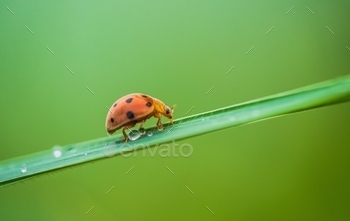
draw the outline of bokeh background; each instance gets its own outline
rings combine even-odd
[[[106,136],[104,125],[108,107],[118,98],[131,92],[143,92],[159,98],[169,105],[176,104],[175,118],[184,117],[187,111],[194,106],[189,114],[199,113],[304,86],[350,73],[350,54],[350,1],[131,1],[16,1],[2,0],[0,11],[0,83],[1,105],[0,116],[1,160],[49,149],[54,146],[81,142]],[[346,103],[247,125],[180,141],[179,144],[188,143],[193,147],[193,154],[189,158],[142,155],[127,158],[115,157],[49,173],[0,189],[0,220],[347,220],[350,216],[350,118],[350,104]],[[155,125],[153,119],[146,125]],[[213,86],[209,94],[205,93]]]

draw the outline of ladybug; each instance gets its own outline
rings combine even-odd
[[[124,130],[135,126],[138,123],[140,123],[140,129],[146,120],[152,117],[158,118],[156,125],[157,125],[159,131],[165,129],[161,123],[161,119],[162,115],[168,118],[172,124],[173,113],[175,105],[170,108],[164,104],[161,100],[142,93],[133,93],[122,97],[115,102],[109,110],[106,119],[106,129],[108,134],[112,134],[119,129],[123,127],[122,132],[124,136],[124,142],[127,142],[128,138]]]

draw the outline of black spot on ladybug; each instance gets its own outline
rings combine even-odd
[[[128,98],[126,101],[126,103],[131,103],[133,99],[134,98]]]
[[[168,109],[166,109],[166,114],[169,114],[170,112],[170,110]]]
[[[117,104],[116,102],[113,106],[113,107],[117,106]]]
[[[142,95],[142,97],[147,98],[149,96],[145,95]]]
[[[148,102],[146,104],[147,107],[151,107],[152,105],[152,103]]]
[[[131,97],[125,100],[126,103],[131,103],[133,98]]]
[[[128,111],[126,114],[127,118],[129,119],[133,119],[135,117],[133,112],[132,111]]]
[[[109,120],[113,123],[114,122],[114,118],[112,118]]]

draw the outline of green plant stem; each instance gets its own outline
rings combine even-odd
[[[224,129],[231,127],[298,112],[324,106],[336,104],[350,100],[350,75],[316,84],[271,96],[206,112],[175,120],[173,125],[165,124],[165,129],[159,132],[155,127],[149,128],[145,131],[152,133],[152,136],[142,135],[139,139],[122,144],[122,135],[106,137],[76,144],[72,144],[61,147],[57,146],[51,149],[20,157],[10,159],[0,162],[0,186],[4,186],[37,174],[102,158],[115,156],[124,152],[152,146],[158,144],[187,138]]]

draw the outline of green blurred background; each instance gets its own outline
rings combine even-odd
[[[175,118],[184,117],[187,111],[194,106],[189,114],[199,113],[300,87],[350,73],[350,38],[349,21],[350,2],[339,1],[95,1],[16,1],[2,0],[0,12],[0,44],[1,72],[0,91],[1,96],[0,125],[1,140],[0,155],[1,160],[49,149],[56,145],[67,145],[106,136],[104,125],[108,107],[118,98],[131,92],[143,92],[159,98],[169,105],[176,104]],[[139,154],[135,157],[124,158],[119,156],[49,173],[0,189],[0,220],[347,220],[350,216],[350,135],[350,104],[346,103],[247,125],[181,141],[193,147],[193,154],[187,158],[164,157]],[[152,119],[146,125],[154,125],[156,121]],[[214,85],[213,91],[204,95]],[[231,66],[235,67],[226,75]],[[46,47],[54,51],[54,56]],[[66,67],[74,71],[74,76]]]

